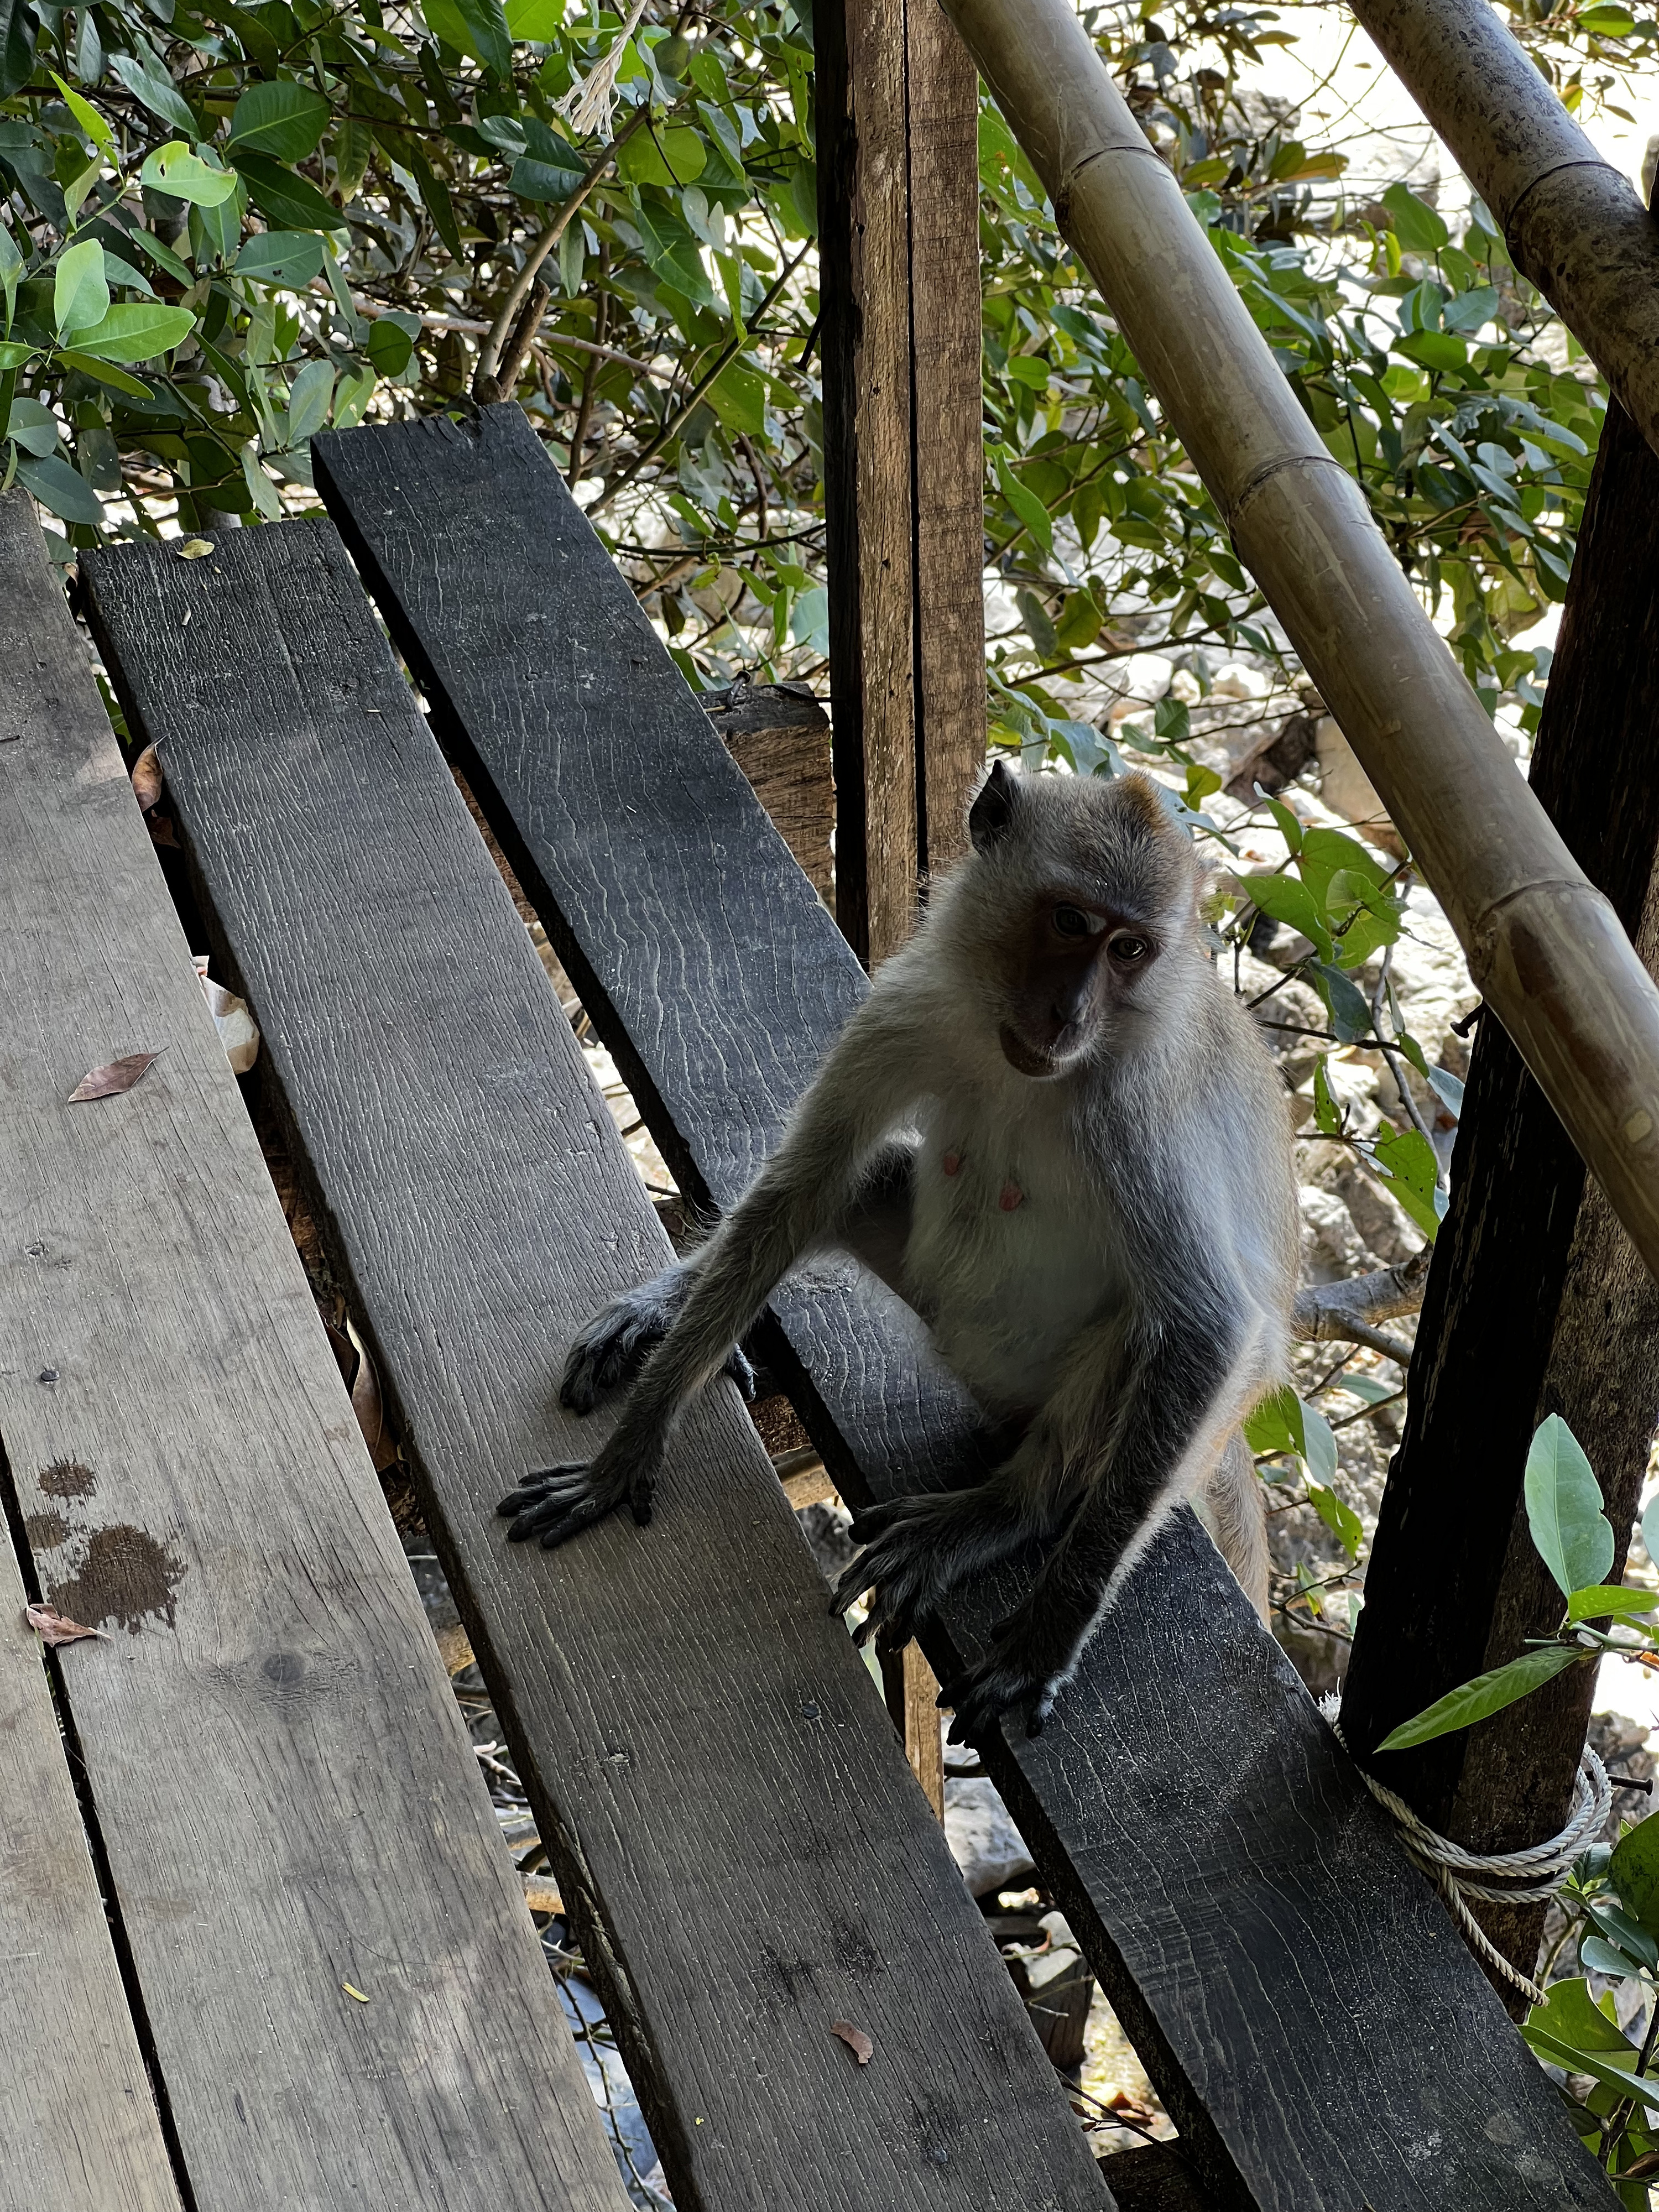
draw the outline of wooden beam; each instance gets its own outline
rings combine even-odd
[[[625,2198],[437,1650],[138,811],[89,666],[23,493],[0,501],[0,1421],[30,1574],[57,1608],[109,1635],[64,1650],[59,1678],[169,2118],[196,2212],[263,2205],[427,2204],[488,2212],[507,2203],[619,2212]],[[88,1070],[143,1049],[161,1055],[125,1095],[65,1104]],[[198,688],[234,717],[244,668],[227,659]],[[46,2203],[126,2205],[79,2182]],[[0,2199],[21,2179],[9,2144],[0,2154]],[[180,578],[199,566],[156,550]]]
[[[1291,1668],[1188,1511],[1166,1523],[1105,1620],[1042,1739],[993,1737],[983,1756],[1037,1863],[1170,2111],[1210,2204],[1282,2212],[1370,2203],[1389,2212],[1559,2212],[1606,2204],[1605,2180],[1566,2128],[1553,2087],[1514,2034],[1431,1889],[1411,1870]],[[501,405],[465,428],[442,419],[317,439],[317,482],[507,854],[687,1196],[699,1207],[729,1208],[758,1170],[819,1058],[867,988],[859,966],[744,782],[519,410]],[[850,1262],[829,1254],[781,1289],[765,1349],[843,1494],[853,1500],[951,1485],[981,1463],[975,1416],[927,1352],[915,1316]],[[939,1671],[978,1648],[1018,1588],[1001,1577],[963,1594],[927,1648]],[[592,703],[615,670],[628,682],[626,734],[606,741]]]
[[[1527,1638],[1554,1632],[1563,1601],[1529,1540],[1522,1493],[1526,1450],[1538,1421],[1559,1413],[1583,1443],[1602,1485],[1621,1571],[1659,1411],[1659,1289],[1503,1030],[1481,1019],[1453,1162],[1451,1208],[1436,1245],[1412,1367],[1408,1416],[1382,1502],[1343,1707],[1345,1733],[1362,1758],[1393,1727],[1460,1682],[1520,1655]],[[1653,769],[1659,698],[1659,460],[1616,402],[1610,404],[1583,519],[1530,774],[1532,787],[1592,880],[1607,894],[1650,969],[1659,966],[1659,780]],[[1565,1818],[1594,1693],[1594,1670],[1575,1670],[1475,1729],[1367,1762],[1432,1825],[1479,1851],[1514,1850],[1555,1833]],[[1543,1908],[1475,1908],[1508,1955],[1531,1972]]]
[[[1103,2211],[1103,2193],[1080,2130],[842,1625],[763,1449],[730,1384],[711,1390],[684,1424],[646,1531],[620,1515],[554,1553],[510,1544],[495,1505],[528,1467],[588,1455],[603,1430],[557,1407],[560,1347],[606,1299],[665,1265],[671,1252],[531,943],[330,524],[319,520],[225,534],[214,558],[184,563],[162,547],[115,548],[90,562],[95,617],[134,726],[157,743],[172,803],[222,949],[262,1023],[266,1064],[320,1201],[316,1209],[412,1457],[424,1511],[678,2203],[689,2212],[748,2212],[792,2201],[788,2175],[805,2175],[821,2212]],[[635,689],[659,648],[574,571],[535,621],[593,677],[558,805],[578,808],[601,842],[634,806]],[[663,925],[657,945],[683,1018],[697,1030],[715,1011],[701,943],[640,884]],[[758,814],[751,790],[696,707],[699,767]],[[736,847],[708,896],[770,933]],[[477,680],[512,683],[496,626],[473,630]],[[830,2031],[839,2019],[870,2034],[877,2055],[864,2069]],[[789,861],[796,892],[849,963],[829,917]]]
[[[934,0],[826,0],[815,15],[832,709],[837,793],[836,912],[843,931],[866,965],[878,963],[908,935],[924,871],[957,856],[968,795],[984,757],[981,354],[977,228],[977,72]]]
[[[28,2212],[45,2205],[131,2207],[131,2212],[180,2212],[180,2203],[68,1764],[74,1753],[61,1733],[40,1641],[23,1626],[26,1589],[7,1530],[0,1526],[0,2008],[7,2076],[0,2124],[0,2212]],[[0,714],[10,704],[0,674]],[[39,672],[36,654],[23,660],[32,678]],[[5,780],[6,754],[0,750],[0,783]]]

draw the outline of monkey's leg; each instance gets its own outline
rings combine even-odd
[[[870,1163],[846,1212],[836,1223],[824,1241],[850,1252],[899,1296],[904,1297],[904,1263],[911,1231],[915,1165],[915,1147],[897,1141],[882,1149]]]
[[[1147,1542],[1160,1515],[1212,1462],[1259,1384],[1263,1327],[1218,1297],[1206,1313],[1193,1312],[1142,1328],[1130,1360],[1130,1389],[1115,1404],[1097,1407],[1092,1439],[1075,1425],[1081,1411],[1067,1376],[1043,1418],[1050,1448],[1098,1470],[1094,1486],[1015,1613],[999,1624],[981,1659],[942,1690],[940,1703],[955,1710],[951,1740],[961,1743],[982,1737],[1008,1707],[1024,1707],[1029,1735],[1040,1735],[1060,1690],[1073,1672],[1112,1589]]]
[[[560,1403],[581,1416],[592,1413],[602,1399],[634,1378],[654,1348],[661,1342],[684,1305],[700,1255],[675,1262],[646,1284],[619,1295],[584,1326],[570,1345],[561,1383]],[[726,1362],[726,1370],[750,1401],[755,1396],[755,1371],[740,1346],[734,1346]]]
[[[1205,1485],[1199,1503],[1219,1551],[1265,1626],[1269,1620],[1269,1558],[1266,1526],[1265,1491],[1241,1431],[1233,1431]]]

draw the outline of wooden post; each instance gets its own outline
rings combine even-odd
[[[1368,1755],[1388,1730],[1460,1682],[1520,1655],[1526,1638],[1553,1633],[1563,1601],[1529,1540],[1522,1493],[1526,1449],[1538,1421],[1559,1412],[1583,1443],[1602,1485],[1621,1571],[1659,1408],[1659,1289],[1503,1030],[1482,1018],[1457,1142],[1451,1208],[1436,1246],[1411,1373],[1411,1408],[1385,1492],[1342,1713],[1350,1747],[1431,1825],[1478,1851],[1516,1850],[1553,1835],[1565,1819],[1590,1709],[1595,1673],[1577,1668],[1488,1722],[1403,1753]],[[1659,781],[1653,774],[1659,690],[1659,462],[1622,408],[1611,404],[1588,500],[1530,782],[1589,875],[1608,895],[1650,969],[1659,964]],[[1496,1942],[1528,1973],[1535,1961],[1543,1907],[1474,1907]]]
[[[961,850],[966,800],[984,756],[982,461],[977,238],[977,74],[935,0],[830,0],[816,12],[825,458],[832,708],[837,799],[836,914],[842,930],[867,966],[878,963],[908,936],[924,874]]]

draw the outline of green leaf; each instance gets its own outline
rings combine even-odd
[[[273,228],[288,230],[330,232],[346,228],[346,217],[306,179],[283,168],[277,162],[252,149],[234,145],[228,149],[236,169],[246,185],[252,203]]]
[[[291,81],[253,82],[239,98],[232,112],[228,143],[270,155],[281,162],[292,164],[306,159],[319,143],[330,117],[330,104],[314,89]]]
[[[1589,1655],[1574,1646],[1551,1645],[1528,1652],[1504,1666],[1480,1675],[1458,1687],[1390,1732],[1377,1747],[1382,1751],[1405,1749],[1472,1725],[1524,1697]]]
[[[1259,1401],[1242,1425],[1251,1452],[1261,1455],[1290,1452],[1301,1458],[1315,1477],[1328,1483],[1337,1469],[1337,1451],[1334,1435],[1324,1418],[1299,1398],[1287,1383]]]
[[[1601,2001],[1592,1996],[1583,1977],[1557,1982],[1549,1986],[1545,2004],[1532,2007],[1522,2032],[1528,2034],[1539,2031],[1574,2050],[1613,2053],[1633,2053],[1637,2046],[1618,2027],[1610,1992]]]
[[[1650,1969],[1659,1967],[1659,1942],[1624,1909],[1601,1897],[1586,1906],[1588,1921],[1600,1936],[1613,1945],[1628,1958]]]
[[[514,160],[509,179],[510,190],[519,198],[561,204],[571,198],[580,183],[583,172],[558,166],[525,155]]]
[[[414,336],[403,320],[382,315],[369,328],[364,349],[378,374],[389,380],[398,376],[407,366],[413,351]]]
[[[1650,1560],[1659,1563],[1659,1492],[1649,1503],[1641,1517],[1641,1528],[1644,1545]]]
[[[1614,1850],[1608,1865],[1608,1875],[1624,1906],[1650,1935],[1659,1935],[1659,1824],[1645,1820],[1626,1833]]]
[[[655,132],[647,128],[638,132],[625,144],[617,158],[617,173],[625,184],[653,185],[672,191],[691,183],[703,173],[708,156],[702,135],[688,126],[676,126]]]
[[[1536,2054],[1571,2071],[1588,2074],[1601,2083],[1638,2100],[1650,2109],[1659,2110],[1659,2080],[1638,2075],[1601,2057],[1598,2051],[1577,2050],[1544,2031],[1528,2027],[1522,2032]]]
[[[153,301],[112,305],[99,322],[72,333],[75,349],[88,359],[124,362],[145,362],[171,350],[192,333],[196,319],[188,310]]]
[[[1571,1593],[1566,1615],[1571,1625],[1607,1617],[1636,1619],[1652,1612],[1659,1604],[1659,1592],[1620,1585],[1591,1584]]]
[[[1417,1129],[1391,1130],[1376,1139],[1371,1154],[1372,1164],[1391,1194],[1431,1241],[1437,1235],[1445,1206],[1445,1194],[1437,1186],[1438,1164],[1432,1146]]]
[[[87,374],[103,385],[147,404],[153,402],[155,396],[152,387],[106,362],[94,359],[71,348],[60,349],[58,358],[64,366]]]
[[[107,120],[81,94],[53,71],[49,72],[80,128],[91,143],[112,163],[116,161],[115,143],[112,131]]]
[[[1425,368],[1440,372],[1463,368],[1468,363],[1468,345],[1462,338],[1449,331],[1419,331],[1404,334],[1395,341],[1395,349]]]
[[[0,223],[0,295],[3,295],[6,330],[9,330],[15,314],[16,289],[24,263],[24,257],[18,248],[9,228],[3,223]]]
[[[209,165],[181,142],[173,141],[155,150],[146,159],[140,172],[140,182],[148,188],[203,207],[216,207],[232,197],[237,187],[236,174]]]
[[[17,395],[13,398],[9,410],[8,433],[23,452],[37,457],[43,457],[56,451],[59,434],[58,421],[49,408],[33,396]]]
[[[33,72],[39,25],[34,8],[24,0],[0,0],[0,99],[9,99],[26,83]]]
[[[1346,1504],[1328,1487],[1310,1480],[1306,1486],[1308,1498],[1322,1520],[1335,1534],[1351,1556],[1356,1555],[1363,1541],[1363,1527],[1358,1516]]]
[[[87,240],[67,249],[59,258],[55,271],[53,305],[54,326],[60,338],[69,331],[98,323],[109,310],[110,296],[105,272],[103,248],[95,240]]]
[[[1346,833],[1316,827],[1306,831],[1300,842],[1297,860],[1300,875],[1322,906],[1331,905],[1331,884],[1340,872],[1353,879],[1348,905],[1363,894],[1363,885],[1382,892],[1389,872],[1358,841]]]
[[[1341,1117],[1329,1088],[1328,1072],[1328,1054],[1322,1054],[1316,1062],[1313,1080],[1313,1096],[1316,1126],[1322,1135],[1335,1137],[1341,1133]]]
[[[1382,203],[1392,217],[1395,233],[1403,251],[1420,253],[1436,253],[1450,241],[1448,227],[1437,213],[1402,183],[1395,183],[1382,194]]]
[[[295,378],[289,397],[287,443],[290,448],[299,446],[327,422],[335,375],[331,365],[325,361],[314,361],[303,367]]]
[[[303,290],[322,271],[324,257],[322,240],[313,232],[271,230],[248,237],[237,254],[234,264],[235,274],[265,284]]]
[[[509,34],[514,41],[544,44],[551,43],[564,22],[565,0],[507,0],[505,13]]]
[[[1339,1042],[1353,1042],[1370,1035],[1371,1028],[1370,1011],[1364,998],[1346,974],[1327,960],[1312,962],[1304,972],[1325,1005]]]
[[[1264,872],[1249,874],[1243,879],[1243,890],[1261,913],[1300,932],[1312,941],[1317,951],[1328,960],[1334,950],[1323,914],[1307,883],[1290,874]]]
[[[1553,1413],[1538,1426],[1528,1451],[1523,1491],[1534,1546],[1567,1598],[1581,1589],[1605,1583],[1615,1554],[1614,1534],[1601,1509],[1601,1495],[1590,1464],[1567,1424]]]
[[[757,438],[763,436],[765,426],[766,382],[763,376],[736,356],[725,368],[705,396],[724,428],[736,434]]]
[[[1587,1970],[1615,1978],[1630,1978],[1641,1974],[1643,1962],[1599,1935],[1582,1936],[1578,1948],[1579,1961]]]
[[[33,357],[40,349],[16,341],[0,341],[0,373],[14,369]]]
[[[134,54],[115,53],[109,57],[110,70],[131,93],[162,122],[186,134],[192,142],[201,136],[197,118],[168,76],[149,68]]]
[[[1289,806],[1275,797],[1263,792],[1259,785],[1255,787],[1257,795],[1262,799],[1285,841],[1291,855],[1300,854],[1304,841],[1304,830],[1300,819]]]
[[[464,49],[504,83],[510,78],[512,68],[511,35],[501,0],[451,0],[452,12],[459,18],[465,34],[461,43]]]
[[[1000,488],[1023,526],[1045,557],[1053,555],[1053,522],[1042,501],[1015,477],[1002,450],[994,449],[994,466]]]
[[[40,458],[21,454],[17,463],[17,478],[42,505],[67,522],[100,526],[104,523],[104,508],[97,495],[74,468],[59,455],[54,453]]]

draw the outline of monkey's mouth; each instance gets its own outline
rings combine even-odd
[[[1023,1040],[1008,1024],[1004,1024],[999,1029],[999,1043],[1006,1059],[1013,1068],[1023,1075],[1036,1079],[1050,1079],[1064,1073],[1075,1054],[1040,1051]]]

